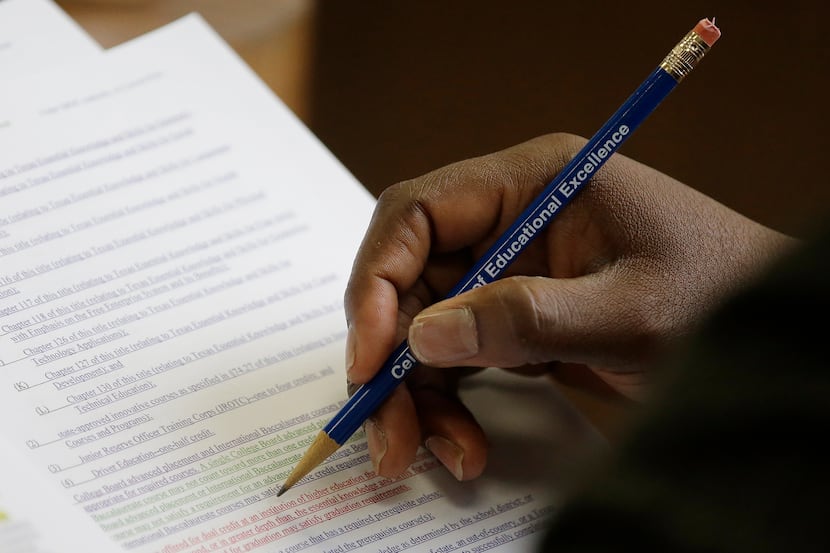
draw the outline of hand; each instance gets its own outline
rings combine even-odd
[[[381,196],[355,261],[344,299],[349,329],[346,358],[349,382],[360,385],[371,378],[394,348],[407,336],[414,354],[423,363],[401,384],[365,426],[376,473],[390,477],[400,474],[412,461],[419,444],[424,443],[460,481],[478,477],[485,467],[487,446],[485,434],[457,397],[454,386],[462,371],[451,367],[498,367],[533,372],[552,370],[560,363],[584,365],[619,392],[631,397],[640,397],[650,365],[678,338],[688,334],[708,311],[793,242],[659,172],[616,153],[575,198],[519,257],[502,280],[440,302],[468,269],[585,143],[584,138],[554,133],[493,154],[457,163],[387,189]]]

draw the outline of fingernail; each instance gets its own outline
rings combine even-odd
[[[445,438],[438,436],[430,436],[425,442],[426,448],[430,450],[453,475],[460,482],[463,478],[463,471],[462,464],[464,455],[464,451],[458,446]]]
[[[374,471],[376,474],[380,474],[379,468],[382,460],[387,450],[387,443],[385,434],[373,419],[367,419],[364,425],[364,429],[367,439],[368,448]]]
[[[352,381],[348,380],[347,381],[347,394],[350,398],[354,394],[361,385],[359,384],[353,383]]]
[[[355,362],[355,342],[356,338],[350,323],[347,329],[347,333],[345,349],[345,367],[347,376],[351,381],[350,372]]]
[[[409,331],[409,344],[418,359],[427,364],[439,362],[444,363],[466,359],[478,353],[478,339],[475,318],[472,310],[468,307],[462,307],[443,310],[415,317]]]

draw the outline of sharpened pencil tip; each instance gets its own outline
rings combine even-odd
[[[288,476],[277,494],[277,498],[293,486],[309,473],[313,469],[322,462],[335,451],[339,446],[336,442],[329,437],[324,431],[320,431],[317,436],[301,459]]]

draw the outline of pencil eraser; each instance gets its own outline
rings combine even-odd
[[[714,19],[710,20],[705,18],[699,21],[693,30],[703,40],[711,47],[721,36],[721,32],[714,22]]]

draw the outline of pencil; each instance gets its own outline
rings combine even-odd
[[[658,66],[585,145],[495,242],[447,296],[451,297],[497,280],[528,245],[577,194],[595,173],[672,90],[698,63],[721,34],[713,20],[702,19],[675,46]],[[339,411],[321,431],[289,475],[277,495],[281,495],[298,482],[338,449],[365,421],[418,363],[405,340],[392,353],[373,379],[359,387]]]

